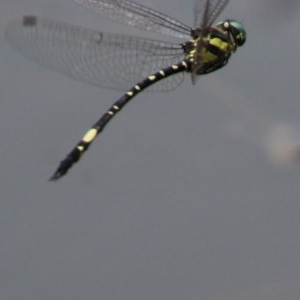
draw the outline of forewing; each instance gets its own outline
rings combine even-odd
[[[199,28],[205,29],[206,27],[210,27],[224,9],[228,3],[230,1],[228,0],[196,0],[195,4],[194,15],[194,24],[195,28]]]
[[[164,14],[137,3],[127,0],[72,0],[77,3],[86,7],[97,13],[106,17],[109,17],[117,21],[127,25],[133,26],[140,29],[169,35],[186,39],[190,36],[191,28],[176,20]]]
[[[31,16],[27,16],[22,19],[11,22],[6,28],[6,37],[11,45],[23,54],[34,61],[46,67],[67,75],[75,79],[99,86],[120,90],[128,89],[133,85],[157,71],[172,64],[177,63],[182,60],[184,55],[181,45],[131,36],[105,33],[81,27]],[[171,90],[182,82],[184,74],[179,74],[165,79],[149,88],[150,90],[161,91]]]

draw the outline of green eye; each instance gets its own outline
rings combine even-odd
[[[241,46],[245,43],[246,39],[246,31],[242,23],[238,21],[229,19],[228,20],[221,22],[220,22],[215,25],[224,31],[228,32],[232,35],[237,46]]]
[[[244,27],[242,23],[234,20],[230,20],[229,23],[231,28],[232,28],[235,38],[236,42],[237,42],[238,46],[242,46],[245,43],[246,39],[246,32]]]

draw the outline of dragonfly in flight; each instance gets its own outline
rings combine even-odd
[[[5,32],[7,41],[17,50],[34,61],[49,68],[67,75],[75,79],[99,86],[114,89],[130,89],[117,100],[83,136],[81,140],[61,162],[50,180],[54,181],[62,177],[82,156],[99,134],[116,114],[132,99],[144,90],[166,91],[174,89],[182,82],[186,73],[190,73],[192,82],[195,83],[197,77],[215,71],[225,66],[233,53],[246,42],[246,32],[242,23],[236,20],[229,19],[213,24],[230,0],[196,0],[194,10],[194,27],[190,27],[167,15],[130,0],[72,0],[99,14],[119,22],[139,29],[171,36],[181,40],[177,43],[119,34],[107,33],[34,16],[25,16],[8,24]]]

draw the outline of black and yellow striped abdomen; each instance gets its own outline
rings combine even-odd
[[[66,157],[60,164],[54,174],[54,175],[49,179],[53,181],[58,179],[67,173],[68,171],[81,157],[88,149],[89,147],[100,133],[106,126],[111,119],[133,98],[142,91],[153,84],[163,79],[181,72],[188,71],[190,68],[189,61],[184,60],[177,64],[173,64],[172,66],[162,69],[136,84],[126,93],[110,107],[106,113],[85,133],[81,140]]]

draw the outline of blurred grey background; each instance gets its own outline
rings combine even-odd
[[[234,54],[226,68],[202,78],[193,87],[188,76],[182,86],[169,93],[145,93],[136,98],[114,119],[80,162],[59,182],[51,183],[47,181],[59,163],[85,132],[121,93],[84,84],[40,67],[13,50],[4,39],[5,23],[24,14],[34,14],[100,30],[145,36],[145,33],[98,16],[68,0],[2,0],[0,4],[0,84],[1,98],[0,121],[1,152],[0,185],[0,298],[7,300],[60,299],[151,300],[216,299],[229,300],[286,300],[299,299],[300,291],[300,100],[299,96],[300,80],[300,21],[298,1],[231,0],[220,18],[238,18],[244,23],[248,33],[247,43]],[[140,2],[191,25],[193,21],[193,0],[138,0]],[[166,39],[162,36],[149,34],[149,37]]]

